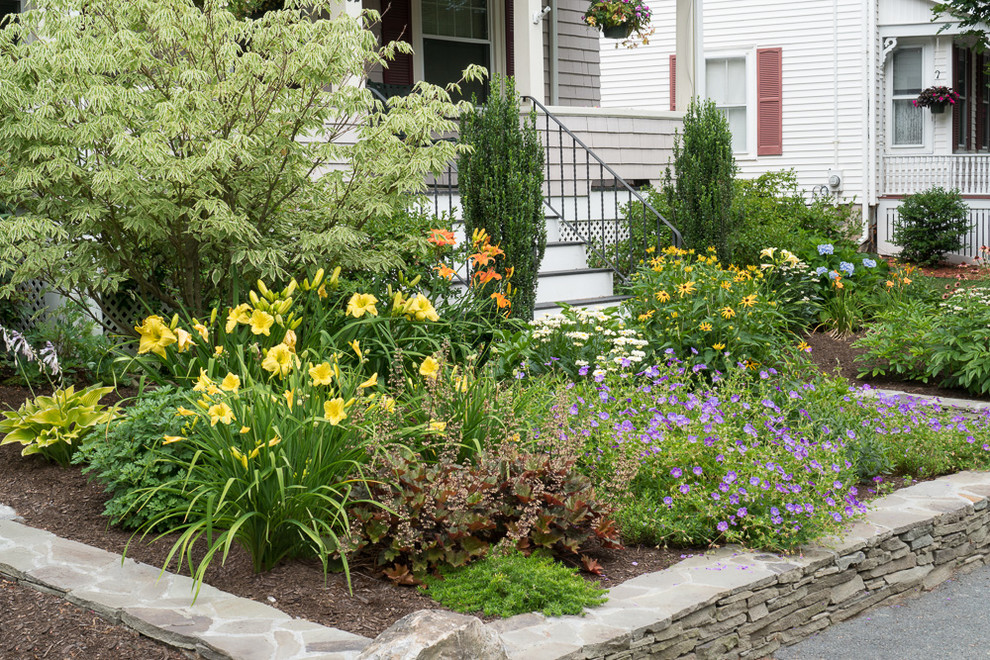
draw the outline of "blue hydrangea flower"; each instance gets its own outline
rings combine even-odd
[[[839,270],[845,272],[848,276],[852,276],[854,272],[854,267],[852,263],[843,261],[844,262],[840,262]]]
[[[824,274],[828,271],[828,268],[824,266],[819,266],[815,271],[818,276],[820,276]]]
[[[874,268],[878,265],[876,261],[865,257],[862,261],[862,265],[867,268]]]
[[[834,248],[832,244],[819,244],[817,248],[819,255],[826,255],[826,254],[830,255],[834,253]]]

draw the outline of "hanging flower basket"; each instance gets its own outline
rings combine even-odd
[[[933,114],[942,114],[948,105],[956,103],[960,97],[958,93],[948,87],[942,86],[934,86],[923,90],[913,102],[914,106],[919,107],[928,107]]]
[[[654,32],[651,23],[651,11],[644,0],[593,0],[584,16],[586,24],[601,30],[604,37],[611,39],[625,40],[635,34],[641,39],[644,44],[648,43],[648,37]]]
[[[602,28],[602,33],[606,39],[625,39],[630,36],[631,30],[625,25],[618,25],[614,26],[610,26]]]

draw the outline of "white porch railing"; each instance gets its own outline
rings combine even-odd
[[[957,189],[964,195],[990,195],[990,154],[948,154],[946,155],[885,155],[882,160],[881,181],[881,194],[885,196],[913,194],[937,186],[948,190]]]

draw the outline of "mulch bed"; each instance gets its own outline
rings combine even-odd
[[[354,591],[350,593],[343,575],[331,574],[325,583],[321,565],[315,561],[290,561],[267,573],[256,576],[246,553],[235,547],[223,567],[216,561],[207,574],[206,581],[217,588],[279,608],[288,614],[372,638],[403,616],[419,609],[439,607],[437,603],[414,588],[394,586],[368,558],[357,558],[350,569]],[[4,580],[0,582],[0,657],[87,657],[91,659],[131,657],[180,659],[183,655],[63,601]],[[101,514],[106,495],[75,468],[64,470],[34,457],[23,459],[18,447],[0,446],[0,502],[14,507],[29,525],[120,554],[131,539],[131,533],[110,527]],[[838,372],[854,383],[953,398],[979,398],[964,392],[916,382],[890,379],[858,380],[855,357],[864,351],[851,346],[858,336],[837,339],[820,332],[807,335],[813,361],[826,372]],[[607,587],[644,573],[660,570],[699,550],[633,547],[619,551],[591,548],[586,552],[603,566],[604,575],[598,579]],[[172,543],[166,538],[155,543],[134,542],[127,552],[128,557],[160,567]],[[19,406],[29,394],[24,388],[0,386],[0,409]],[[938,277],[956,277],[963,269],[932,271]]]

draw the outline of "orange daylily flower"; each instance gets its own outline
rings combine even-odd
[[[455,274],[454,270],[445,265],[442,264],[435,267],[435,269],[439,275],[444,278],[450,280]]]
[[[502,276],[493,269],[489,269],[482,272],[475,273],[475,276],[479,278],[479,282],[483,285],[494,279],[495,280],[501,280]]]
[[[430,235],[427,241],[438,246],[453,246],[457,244],[453,232],[437,228],[430,230]]]
[[[491,261],[493,257],[488,253],[483,251],[483,252],[476,253],[471,255],[470,258],[474,263],[476,267],[487,266]]]
[[[497,304],[499,309],[511,306],[511,301],[499,292],[494,292],[496,293],[491,294],[490,298],[495,300]]]

